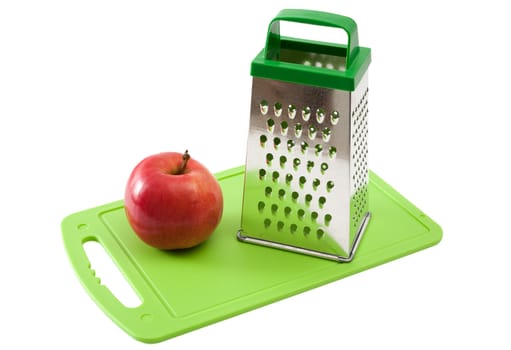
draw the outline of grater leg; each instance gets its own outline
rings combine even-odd
[[[243,230],[241,229],[237,231],[237,239],[242,242],[255,244],[268,247],[304,254],[312,256],[345,263],[353,260],[354,256],[371,217],[371,213],[367,212],[362,221],[354,241],[353,243],[353,247],[348,257],[344,257],[333,254],[325,253],[314,250],[299,247],[258,238],[247,236],[243,234]]]

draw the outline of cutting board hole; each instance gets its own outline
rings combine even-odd
[[[83,244],[84,250],[89,260],[91,268],[94,271],[99,283],[107,287],[112,293],[125,307],[132,308],[139,307],[142,303],[142,301],[111,258],[100,243],[96,241],[88,241]]]

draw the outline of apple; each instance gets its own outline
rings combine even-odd
[[[126,185],[124,198],[125,212],[129,223],[136,235],[144,242],[153,247],[165,250],[184,249],[196,246],[208,239],[219,223],[223,212],[223,196],[219,183],[206,167],[190,156],[187,150],[184,154],[173,152],[166,152],[152,155],[142,160],[133,170]]]

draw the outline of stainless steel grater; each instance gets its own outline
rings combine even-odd
[[[370,49],[359,47],[356,23],[348,17],[321,12],[301,10],[282,10],[270,24],[265,48],[252,62],[253,85],[245,173],[241,226],[237,236],[239,240],[343,262],[351,261],[369,220],[367,187],[368,183],[367,146],[367,96],[368,92],[367,71],[370,60]],[[279,32],[280,20],[340,28],[348,33],[348,44],[344,45],[281,37]]]

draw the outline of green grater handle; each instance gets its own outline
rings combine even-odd
[[[357,23],[350,17],[324,12],[310,10],[292,9],[284,9],[278,13],[276,17],[271,22],[269,26],[264,55],[265,59],[272,59],[272,57],[279,57],[280,47],[280,21],[284,21],[323,26],[343,29],[346,31],[348,38],[346,58],[346,67],[347,69],[359,51]]]

